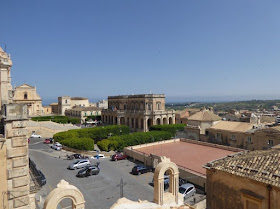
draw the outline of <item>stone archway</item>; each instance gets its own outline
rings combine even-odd
[[[125,125],[125,119],[126,118],[122,117],[120,119],[120,125]]]
[[[147,121],[147,127],[149,131],[151,125],[154,125],[152,123],[152,119],[149,118]]]
[[[169,124],[173,124],[172,117],[169,117]]]
[[[65,180],[61,180],[60,182],[55,189],[51,191],[47,197],[44,204],[44,209],[52,209],[57,208],[58,203],[63,199],[68,198],[70,198],[72,201],[72,208],[75,209],[84,209],[85,207],[85,201],[83,195],[75,186],[71,185],[67,182]]]
[[[154,174],[154,202],[160,205],[172,203],[174,203],[178,204],[178,200],[179,180],[179,171],[177,166],[175,163],[171,162],[169,158],[163,157],[161,158],[162,162],[159,163],[156,168]],[[165,193],[164,190],[164,173],[168,170],[170,175],[169,180],[169,192]]]
[[[163,124],[167,124],[167,118],[163,118]]]
[[[160,125],[161,123],[160,118],[157,118],[156,123],[156,125]]]

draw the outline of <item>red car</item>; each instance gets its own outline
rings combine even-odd
[[[114,161],[121,160],[128,158],[128,156],[127,155],[119,154],[115,154],[112,156],[112,160]]]
[[[44,143],[47,144],[53,143],[53,139],[51,138],[47,139],[45,139]]]

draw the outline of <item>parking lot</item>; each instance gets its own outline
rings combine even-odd
[[[99,161],[100,163],[100,172],[98,175],[85,178],[77,178],[76,175],[79,170],[68,170],[67,167],[76,160],[66,160],[66,152],[52,150],[48,144],[43,144],[43,139],[31,139],[29,146],[30,157],[36,164],[38,169],[39,169],[46,175],[47,183],[39,192],[40,195],[45,198],[50,191],[55,188],[61,179],[63,179],[75,186],[82,192],[86,201],[86,208],[93,208],[106,209],[111,207],[120,197],[120,187],[117,186],[122,178],[126,184],[124,187],[124,197],[137,201],[138,199],[152,201],[153,199],[153,188],[148,184],[152,181],[153,175],[151,172],[137,176],[130,174],[131,171],[135,163],[128,160],[116,161],[118,162],[112,161],[108,158],[96,160],[91,158],[92,165]],[[63,208],[69,206],[69,201],[64,201],[60,203],[60,207]]]
[[[111,207],[120,197],[120,187],[117,186],[122,178],[125,184],[126,184],[123,189],[125,197],[131,200],[137,201],[138,199],[152,201],[153,199],[153,188],[150,183],[152,182],[153,177],[153,173],[151,172],[139,175],[133,175],[130,173],[132,169],[137,163],[129,160],[113,161],[108,158],[96,160],[97,159],[90,159],[91,164],[95,164],[100,161],[100,172],[98,175],[81,178],[76,177],[78,170],[68,170],[67,167],[76,160],[67,160],[66,155],[71,153],[64,151],[57,151],[50,148],[51,144],[43,144],[44,139],[31,139],[29,145],[30,158],[36,163],[38,169],[40,169],[45,175],[48,183],[37,193],[45,198],[52,189],[54,189],[61,179],[63,179],[75,186],[83,193],[86,203],[86,208],[93,208],[106,209]],[[205,198],[205,195],[201,194],[196,194],[192,197],[188,198],[185,202],[192,205],[192,204]],[[71,205],[71,201],[64,200],[60,203],[59,208],[66,208]]]

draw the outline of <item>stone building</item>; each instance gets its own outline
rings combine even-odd
[[[28,114],[29,116],[44,115],[44,110],[42,106],[42,100],[38,93],[37,93],[36,89],[37,88],[27,84],[25,84],[15,87],[14,92],[13,101],[16,103],[22,104],[26,104],[28,107]]]
[[[187,138],[196,140],[200,140],[200,135],[204,135],[205,133],[205,129],[206,129],[212,126],[220,121],[221,119],[219,116],[214,114],[212,110],[206,109],[205,108],[200,111],[189,117],[188,116],[187,125],[185,128],[185,131]]]
[[[10,55],[3,51],[3,50],[0,46],[0,99],[0,106],[1,108],[2,104],[6,104],[11,102],[13,97],[13,91],[11,83],[11,73],[12,61]]]
[[[175,124],[175,110],[165,110],[165,94],[140,94],[138,95],[108,96],[108,110],[102,110],[102,121],[107,124],[128,125],[132,131],[148,131],[151,125],[170,124]]]
[[[65,115],[65,110],[72,109],[72,108],[77,106],[78,107],[88,107],[89,105],[89,100],[87,98],[79,97],[61,96],[63,97],[58,97],[58,114]]]
[[[208,142],[216,143],[218,144],[222,144],[235,147],[242,147],[243,141],[245,138],[247,132],[253,129],[254,125],[250,123],[241,122],[227,121],[220,121],[208,129],[206,129],[205,134],[208,139]]]
[[[263,126],[257,127],[250,123],[241,122],[225,121],[221,121],[213,126],[207,129],[206,130],[205,138],[202,138],[208,142],[226,145],[234,147],[241,148],[249,150],[263,150],[268,149],[276,145],[280,144],[280,126],[268,127],[261,127]]]
[[[101,112],[102,108],[94,107],[72,107],[74,108],[65,110],[65,116],[71,117],[75,117],[80,119],[81,121],[81,123],[85,123],[85,119],[88,117],[93,116],[100,116],[101,118]]]
[[[275,150],[259,151],[246,152],[242,154],[232,155],[225,158],[210,162],[205,166],[207,169],[207,182],[206,186],[207,190],[207,208],[216,209],[280,209],[280,173],[279,175],[280,167],[280,151],[276,149]]]
[[[49,105],[51,108],[51,113],[56,114],[58,114],[59,110],[58,112],[58,103],[52,103]]]

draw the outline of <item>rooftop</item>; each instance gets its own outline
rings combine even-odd
[[[161,144],[157,144],[140,148],[134,148],[137,150],[148,155],[152,154],[156,155],[165,156],[171,160],[172,162],[176,163],[178,167],[183,167],[201,175],[206,175],[206,169],[202,167],[208,162],[234,154],[238,151],[236,148],[234,152],[230,147],[226,147],[207,143],[201,143],[191,140],[182,140],[180,141],[176,141],[168,143]]]
[[[122,99],[137,98],[165,98],[165,95],[163,94],[135,94],[135,95],[133,94],[131,95],[124,95],[112,96],[108,96],[108,99]]]
[[[91,107],[85,107],[75,106],[77,107],[73,107],[72,110],[81,111],[100,111],[103,109],[101,108],[95,107],[89,106]]]
[[[212,111],[205,109],[201,111],[196,113],[193,115],[189,117],[188,116],[188,120],[205,121],[217,121],[222,119],[222,118],[212,112]]]
[[[222,130],[236,132],[246,132],[252,129],[253,129],[253,124],[244,122],[225,121],[224,121],[221,121],[209,128],[209,130]]]
[[[228,157],[218,160],[212,162],[207,164],[206,167],[226,172],[235,175],[252,179],[256,181],[272,185],[280,188],[280,150],[274,149],[276,150],[272,150],[244,152],[241,154]]]
[[[87,98],[83,97],[71,97],[71,100],[89,100]]]

